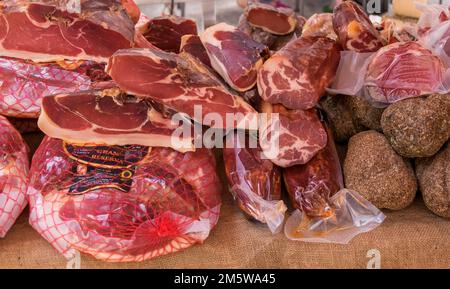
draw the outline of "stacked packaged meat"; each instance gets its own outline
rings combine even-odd
[[[400,24],[388,21],[374,25],[362,8],[352,1],[346,1],[336,7],[333,13],[320,13],[306,19],[287,7],[276,7],[251,1],[240,18],[238,27],[221,22],[199,33],[195,21],[171,15],[148,19],[131,0],[36,0],[32,1],[6,0],[0,3],[0,114],[8,117],[22,132],[41,131],[46,135],[29,164],[28,149],[20,134],[6,118],[0,118],[2,158],[0,205],[0,237],[4,236],[29,201],[30,225],[67,258],[71,259],[79,251],[110,262],[141,261],[181,250],[204,241],[219,220],[223,186],[217,171],[224,170],[229,191],[246,217],[266,224],[273,234],[283,231],[289,239],[311,242],[347,243],[358,234],[370,231],[382,223],[385,217],[378,208],[401,209],[410,204],[417,190],[416,178],[409,158],[416,158],[420,186],[426,203],[438,215],[449,217],[448,187],[443,176],[441,187],[430,181],[434,174],[445,175],[449,160],[448,140],[450,136],[450,100],[447,94],[446,37],[438,28],[448,23],[427,21],[436,10],[426,12],[418,27],[401,32]],[[350,138],[342,171],[339,152]],[[446,16],[450,11],[438,10]]]

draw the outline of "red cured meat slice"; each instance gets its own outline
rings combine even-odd
[[[387,46],[379,50],[369,64],[365,78],[365,86],[371,98],[374,102],[387,103],[392,103],[407,98],[414,97],[439,91],[442,85],[445,69],[441,60],[436,56],[416,42],[407,42],[405,43],[395,43]]]
[[[284,35],[288,34],[292,32],[296,29],[297,22],[297,18],[294,11],[288,8],[276,8],[270,5],[258,3],[253,3],[247,7],[249,8],[246,11],[247,22],[254,27],[260,28],[270,33],[277,35]]]
[[[180,52],[183,53],[188,53],[194,56],[195,57],[205,65],[212,68],[212,66],[208,55],[206,50],[201,41],[200,37],[196,35],[184,35],[181,39]]]
[[[165,118],[150,105],[147,101],[139,100],[135,98],[118,95],[114,96],[115,90],[105,91],[89,91],[72,94],[64,94],[45,97],[42,102],[42,110],[38,124],[40,129],[48,136],[76,143],[90,143],[112,145],[118,145],[135,144],[156,147],[171,147],[182,152],[194,150],[193,141],[193,136],[180,138],[172,137],[179,124],[172,124],[170,119]]]
[[[268,117],[267,121],[262,122],[260,126],[259,137],[259,142],[265,156],[278,166],[285,168],[300,164],[304,164],[311,160],[316,154],[326,146],[327,142],[327,135],[323,125],[321,122],[315,109],[305,111],[301,110],[288,110],[281,105],[271,105],[265,102],[262,107],[262,112],[267,113]]]
[[[383,42],[378,31],[376,30],[365,11],[356,3],[352,1],[346,1],[334,8],[333,23],[334,29],[339,38],[340,42],[344,49],[359,52],[374,52],[383,47]]]
[[[143,29],[143,34],[146,39],[155,46],[165,51],[169,52],[178,53],[180,49],[181,39],[182,35],[197,35],[197,25],[193,20],[180,17],[172,15],[168,16],[162,16],[151,19],[146,25]]]
[[[324,37],[302,37],[292,41],[266,61],[258,74],[258,90],[263,100],[273,103],[280,103],[290,109],[308,109],[313,108],[324,94],[326,89],[333,81],[340,60],[339,47],[334,40]]]
[[[64,59],[80,59],[104,62],[118,49],[131,47],[133,43],[134,29],[134,24],[122,6],[120,0],[54,1],[29,1],[5,0],[0,4],[2,7],[0,15],[0,55],[28,59],[35,61],[52,61]]]
[[[249,90],[255,86],[257,77],[257,71],[262,65],[265,57],[268,53],[268,48],[252,39],[246,34],[239,30],[235,27],[224,23],[221,23],[210,27],[203,32],[200,37],[208,53],[212,66],[232,88],[238,91],[245,91]]]
[[[174,54],[154,49],[131,49],[119,51],[113,55],[108,66],[107,71],[120,88],[130,94],[150,98],[178,112],[184,113],[200,123],[218,128],[248,128],[246,124],[250,123],[255,124],[256,117],[254,109],[240,97],[229,93],[201,62],[192,58],[183,58]],[[204,118],[208,113],[217,113],[223,120],[227,119],[227,113],[235,116],[230,123],[207,123]],[[194,115],[196,106],[201,107],[201,113]]]
[[[0,201],[0,237],[4,237],[15,221],[27,204],[26,192],[27,188],[27,179],[29,167],[28,152],[28,148],[18,131],[10,124],[6,118],[0,116]]]
[[[233,195],[242,211],[252,218],[263,223],[267,223],[272,232],[276,232],[280,230],[283,223],[286,207],[281,199],[281,170],[273,164],[270,160],[262,158],[262,151],[259,147],[249,148],[249,136],[245,136],[235,133],[227,147],[223,151],[223,155],[226,173],[231,192]],[[257,139],[255,141],[257,146]]]
[[[35,229],[60,252],[69,259],[74,257],[76,250],[90,254],[99,259],[112,262],[141,261],[181,250],[204,241],[217,222],[219,216],[221,186],[216,172],[214,157],[210,151],[203,149],[183,154],[167,148],[151,148],[139,146],[79,146],[62,142],[61,140],[46,138],[38,149],[33,158],[28,192],[31,207],[30,222]]]

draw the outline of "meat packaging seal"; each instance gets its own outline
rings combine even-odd
[[[442,59],[418,42],[399,42],[388,45],[373,53],[361,53],[350,51],[341,51],[341,59],[334,83],[328,92],[332,94],[339,94],[360,96],[365,98],[375,106],[383,107],[403,99],[436,93],[443,94],[450,92],[450,67],[447,67]]]
[[[385,218],[383,213],[357,193],[344,189],[342,170],[335,146],[331,131],[327,128],[328,142],[326,147],[317,154],[310,162],[285,169],[283,173],[286,186],[291,202],[296,209],[287,220],[285,226],[285,234],[289,239],[308,242],[335,243],[347,244],[356,235],[372,230],[383,222]]]
[[[6,118],[0,115],[0,156],[1,154],[0,164],[0,237],[4,237],[15,221],[27,204],[26,194],[27,186],[27,180],[29,168],[28,152],[28,148],[18,131],[10,124]]]
[[[223,155],[226,173],[229,185],[229,189],[242,211],[252,218],[267,225],[273,234],[280,232],[283,226],[285,214],[287,208],[281,197],[281,170],[269,160],[262,158],[263,152],[257,145],[259,141],[254,137],[254,147],[249,147],[251,136],[241,137],[238,133],[228,140],[232,141],[233,146],[227,146],[223,151]]]
[[[152,148],[138,145],[114,146],[75,145],[56,139],[46,137],[34,155],[30,172],[30,179],[28,193],[31,208],[30,223],[40,234],[68,259],[73,259],[78,251],[90,254],[99,259],[112,262],[141,261],[181,250],[206,239],[210,231],[217,223],[220,210],[220,201],[221,186],[216,172],[214,155],[208,149],[199,149],[195,152],[181,153],[168,148]]]

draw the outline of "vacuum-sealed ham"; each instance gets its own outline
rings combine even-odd
[[[214,155],[208,149],[198,149],[194,152],[181,153],[168,148],[152,148],[138,145],[112,146],[77,145],[46,137],[33,157],[28,192],[31,207],[30,222],[39,233],[67,258],[73,258],[77,250],[94,256],[99,259],[113,262],[140,261],[178,251],[205,240],[217,222],[221,205],[220,197],[221,187],[216,172]]]
[[[0,116],[0,201],[0,237],[4,237],[15,221],[27,204],[26,196],[28,169],[29,171],[28,148],[18,131],[10,124],[6,118]]]

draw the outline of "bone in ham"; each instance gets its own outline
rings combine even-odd
[[[333,21],[333,26],[335,31],[344,50],[349,50],[359,52],[374,52],[384,46],[382,39],[379,33],[375,28],[365,11],[356,3],[352,1],[346,1],[334,8]]]
[[[303,27],[302,36],[307,37],[327,37],[334,40],[338,38],[334,30],[333,25],[333,13],[316,13],[309,18],[306,22]]]
[[[395,43],[387,46],[379,50],[369,64],[364,82],[366,90],[373,102],[386,103],[392,103],[407,98],[428,94],[439,91],[443,83],[445,68],[443,62],[436,56],[416,42],[407,42],[403,43]]]
[[[258,90],[263,100],[273,103],[279,103],[290,109],[308,109],[313,108],[324,94],[326,89],[332,82],[338,66],[340,57],[339,52],[339,45],[334,41],[325,37],[302,37],[292,41],[266,61],[258,73]]]
[[[134,24],[130,17],[121,4],[121,0],[88,0],[84,1],[54,0],[22,1],[18,0],[5,0],[0,3],[0,56],[6,56],[32,60],[36,62],[42,62],[55,61],[64,59],[77,60],[81,59],[99,62],[107,62],[108,58],[118,49],[127,48],[133,46]]]
[[[45,97],[42,102],[42,111],[38,123],[40,129],[48,136],[74,143],[87,143],[113,145],[122,145],[133,144],[156,147],[170,147],[181,152],[194,151],[193,136],[174,137],[175,131],[178,127],[177,123],[172,124],[170,119],[166,119],[147,101],[142,100],[117,94],[117,90],[111,89],[109,90],[80,92],[75,94],[62,94]]]
[[[18,131],[10,124],[6,118],[0,115],[0,156],[1,154],[0,163],[0,237],[4,237],[15,221],[27,204],[26,194],[27,186],[27,179],[29,167],[28,152],[28,148]]]
[[[284,35],[288,34],[292,32],[296,29],[297,23],[297,18],[294,11],[289,8],[276,8],[272,6],[267,4],[257,3],[251,3],[248,7],[246,11],[246,16],[248,23],[254,27],[260,28],[272,34],[277,35]]]
[[[255,86],[257,77],[257,71],[262,65],[264,61],[264,57],[268,54],[268,48],[252,39],[246,34],[235,27],[224,23],[220,23],[210,27],[201,34],[201,40],[208,53],[212,66],[232,88],[238,91],[245,91],[249,90]]]
[[[217,128],[248,128],[252,129],[256,115],[255,110],[240,97],[231,94],[222,86],[202,63],[192,57],[183,57],[155,49],[131,49],[127,50],[120,50],[111,57],[107,71],[120,88],[130,94],[152,99],[178,112],[184,113],[198,122]],[[227,114],[238,114],[243,117],[234,116],[232,123],[213,123],[205,122],[204,116],[210,113],[215,113],[221,116],[223,121],[227,118]],[[194,115],[196,105],[201,106],[201,113]],[[246,126],[250,123],[250,127]]]
[[[181,250],[204,241],[208,236],[210,231],[216,224],[219,216],[221,187],[216,171],[214,155],[208,149],[198,149],[194,152],[181,153],[168,148],[152,148],[134,145],[120,146],[103,146],[77,145],[46,137],[40,145],[33,158],[30,174],[28,193],[30,201],[30,223],[40,234],[68,259],[73,258],[77,251],[84,252],[104,261],[115,262],[141,261]]]
[[[187,53],[195,57],[205,65],[212,68],[212,66],[208,55],[206,50],[201,41],[200,37],[196,35],[184,35],[181,37],[180,52],[181,53]]]
[[[104,71],[104,65],[88,61],[76,62],[62,62],[56,63],[38,64],[28,61],[12,58],[0,57],[0,77],[2,81],[0,88],[0,114],[7,116],[22,118],[37,118],[40,112],[42,97],[49,95],[61,93],[70,93],[89,89],[95,81],[108,81],[109,77]]]
[[[327,142],[327,134],[321,121],[318,116],[316,109],[304,110],[288,110],[281,105],[272,105],[268,103],[262,103],[262,113],[267,113],[267,120],[261,122],[259,133],[259,142],[264,155],[274,163],[279,166],[285,168],[300,164],[304,164],[311,160],[316,154],[326,146]]]
[[[141,28],[143,35],[150,43],[164,51],[169,52],[178,53],[180,49],[181,39],[182,35],[197,35],[197,26],[195,21],[177,16],[171,15],[163,16],[153,18],[145,25]]]

